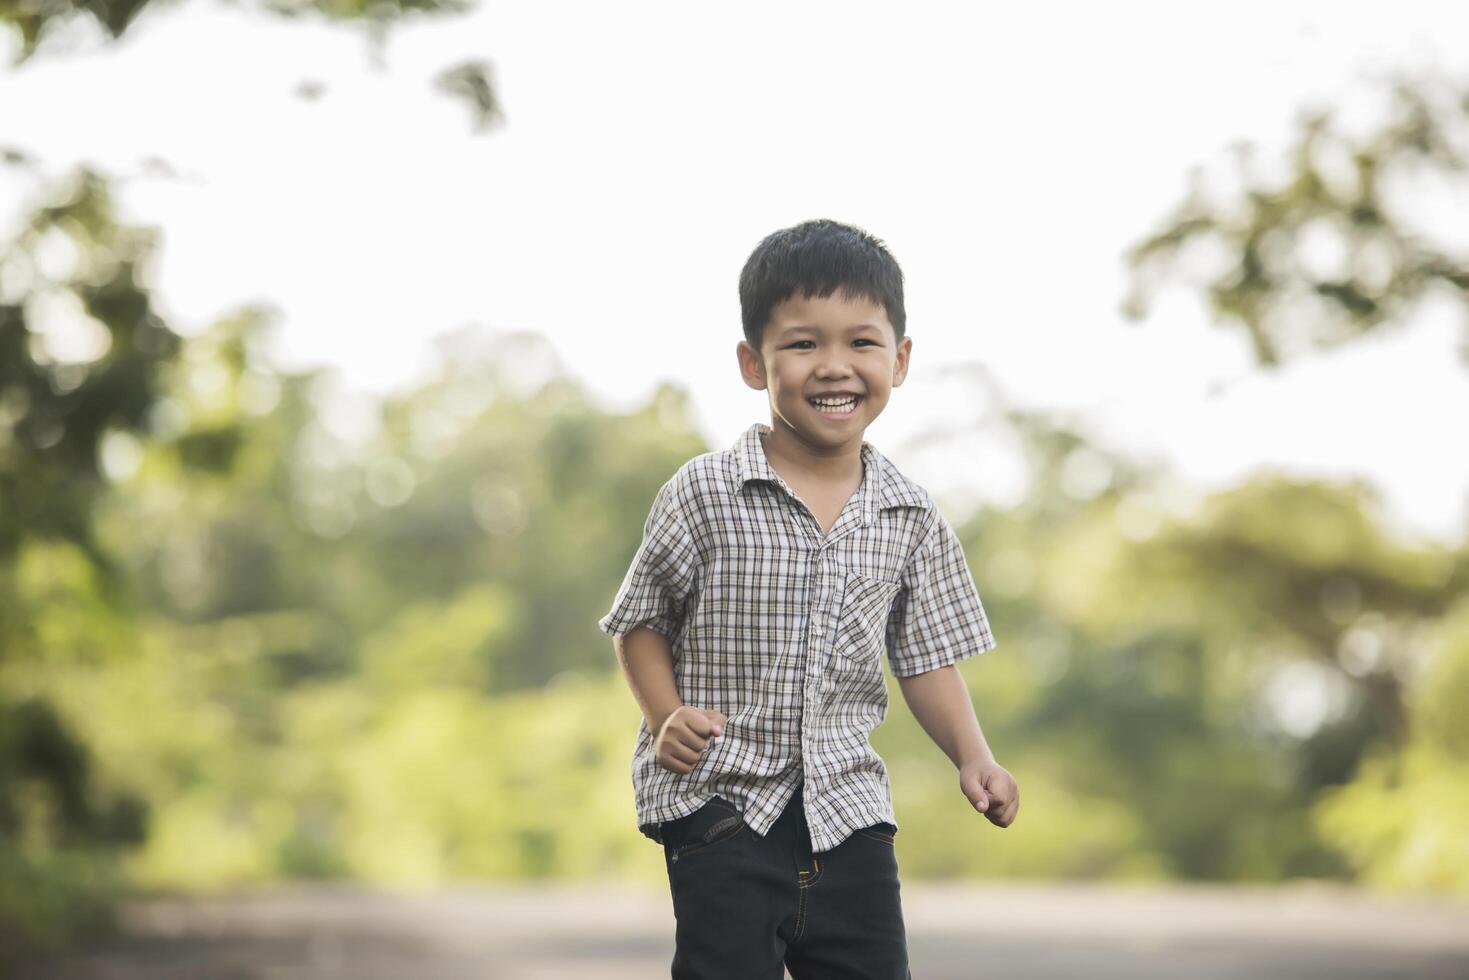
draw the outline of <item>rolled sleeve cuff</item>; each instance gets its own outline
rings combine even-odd
[[[987,631],[973,641],[961,644],[947,644],[925,648],[921,651],[895,654],[889,658],[893,676],[900,678],[910,677],[936,670],[994,649],[998,644],[992,634]]]
[[[671,639],[677,629],[677,622],[673,617],[631,607],[614,609],[598,622],[599,629],[612,636],[623,637],[640,626],[644,626],[666,637]]]

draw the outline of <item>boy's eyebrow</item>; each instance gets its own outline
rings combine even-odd
[[[799,332],[818,332],[816,327],[809,325],[802,324],[786,327],[781,330],[781,335],[787,335]],[[880,333],[881,329],[875,324],[866,322],[852,325],[847,328],[847,333],[855,333],[865,329],[873,330]]]

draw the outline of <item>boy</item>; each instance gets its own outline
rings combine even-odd
[[[744,383],[768,393],[772,424],[753,424],[731,449],[691,459],[658,491],[642,542],[601,629],[613,636],[617,655],[643,715],[632,764],[640,830],[663,845],[677,923],[673,978],[782,979],[784,965],[796,980],[831,977],[889,979],[909,977],[893,837],[897,830],[885,766],[867,740],[888,709],[882,649],[915,717],[958,768],[961,792],[996,826],[1009,827],[1018,809],[1018,787],[987,746],[955,662],[996,646],[957,537],[927,494],[862,438],[906,375],[911,343],[905,331],[901,270],[882,242],[856,228],[820,219],[775,232],[756,247],[739,277],[744,336],[736,351]]]

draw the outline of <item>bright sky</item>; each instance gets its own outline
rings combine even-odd
[[[769,409],[737,376],[737,271],[767,232],[816,215],[857,223],[888,241],[906,272],[913,370],[867,438],[956,508],[974,499],[1013,500],[1025,491],[1008,448],[982,432],[961,451],[921,450],[915,434],[984,420],[986,400],[942,368],[979,362],[1017,403],[1076,415],[1106,444],[1171,462],[1186,482],[1213,487],[1261,468],[1377,482],[1400,530],[1449,536],[1465,533],[1469,453],[1451,451],[1469,414],[1469,373],[1454,356],[1460,325],[1446,308],[1394,338],[1362,344],[1267,378],[1252,370],[1236,332],[1209,328],[1192,296],[1175,294],[1142,327],[1123,322],[1124,248],[1155,227],[1182,193],[1190,166],[1215,161],[1237,137],[1279,147],[1295,109],[1382,65],[1466,66],[1443,55],[1445,39],[1469,37],[1469,6],[1446,3],[1209,5],[1167,3],[967,4],[486,4],[474,15],[404,28],[390,37],[380,69],[355,31],[250,15],[200,2],[150,11],[120,45],[103,45],[79,30],[79,48],[0,75],[0,141],[37,153],[55,175],[84,160],[115,174],[135,174],[147,156],[166,158],[184,180],[134,179],[121,190],[127,219],[159,225],[164,235],[155,284],[164,314],[187,333],[240,303],[268,301],[281,308],[280,357],[291,366],[334,365],[351,389],[388,390],[421,376],[432,337],[468,323],[541,332],[610,408],[632,407],[665,378],[691,387],[702,434],[721,448]],[[508,124],[473,137],[466,106],[433,90],[435,73],[466,58],[490,59]],[[8,232],[30,184],[0,169],[0,218]],[[317,102],[292,95],[308,79],[326,86]]]

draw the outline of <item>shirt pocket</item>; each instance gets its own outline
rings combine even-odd
[[[885,640],[886,626],[890,610],[902,583],[847,570],[845,574],[842,602],[837,621],[836,651],[839,657],[850,663],[867,665],[878,662]]]

